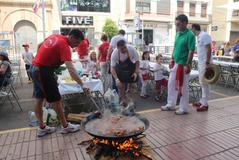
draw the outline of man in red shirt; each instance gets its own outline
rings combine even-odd
[[[31,69],[32,76],[34,87],[34,97],[36,98],[35,111],[36,116],[39,122],[39,127],[37,133],[38,136],[43,136],[49,133],[52,133],[56,131],[56,127],[50,127],[45,125],[43,121],[43,115],[42,110],[43,100],[46,99],[49,103],[53,104],[53,106],[61,121],[62,127],[61,133],[66,133],[78,131],[81,127],[78,125],[74,125],[70,123],[67,123],[64,113],[62,109],[61,101],[61,97],[58,88],[57,81],[55,77],[54,70],[60,66],[64,62],[72,78],[82,87],[84,91],[88,91],[84,86],[82,81],[78,75],[71,61],[71,52],[70,47],[73,48],[77,46],[84,38],[83,33],[79,30],[75,29],[70,32],[68,36],[58,35],[59,34],[54,34],[45,39],[39,46],[36,56],[33,61],[33,65]]]
[[[98,59],[100,63],[100,67],[101,73],[103,76],[103,77],[108,73],[109,67],[108,63],[107,62],[107,57],[109,46],[109,42],[107,40],[107,35],[103,34],[105,35],[102,35],[101,39],[102,43],[99,47],[98,50],[99,50]]]

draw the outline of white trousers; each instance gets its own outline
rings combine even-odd
[[[172,69],[171,69],[169,77],[168,86],[168,93],[167,102],[167,106],[174,107],[176,106],[178,95],[178,90],[176,90],[176,73],[178,65],[176,63]],[[189,102],[189,74],[184,74],[184,79],[182,89],[182,96],[180,97],[179,110],[185,112],[189,111],[188,110]]]
[[[150,82],[150,80],[143,80],[142,76],[140,76],[141,82],[141,91],[140,96],[146,96],[147,94],[147,87]]]
[[[204,64],[200,65],[199,63],[198,67],[199,75],[199,82],[201,86],[202,90],[202,96],[200,100],[200,103],[205,106],[209,105],[208,104],[209,97],[210,93],[210,88],[209,84],[206,83],[202,81],[204,73],[205,73],[205,64],[203,65]]]
[[[100,62],[100,67],[101,75],[104,76],[108,74],[109,67],[109,63],[107,62]]]

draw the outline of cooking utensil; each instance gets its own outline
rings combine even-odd
[[[83,120],[81,124],[82,124],[82,126],[87,133],[92,136],[96,138],[105,139],[115,140],[130,139],[128,138],[136,137],[140,135],[144,132],[149,128],[149,121],[145,118],[142,117],[138,114],[135,115],[138,119],[142,121],[144,124],[145,125],[144,130],[137,131],[132,133],[129,133],[125,135],[119,136],[110,136],[102,134],[97,133],[90,131],[86,130],[86,127],[89,122],[96,119],[100,119],[102,116],[103,115],[99,112],[95,112],[97,113],[94,113],[90,115],[84,120]]]

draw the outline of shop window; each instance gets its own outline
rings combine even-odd
[[[143,13],[150,13],[151,4],[149,3],[152,1],[148,0],[136,0],[136,12]]]
[[[61,10],[64,11],[75,11],[98,12],[110,12],[110,0],[61,0]]]
[[[177,1],[177,12],[178,16],[179,14],[183,14],[184,12],[184,1]]]
[[[195,16],[195,12],[196,4],[194,3],[190,3],[190,4],[189,8],[190,6],[189,11],[189,16]]]
[[[147,43],[153,43],[153,30],[148,29],[144,29],[143,32],[144,30],[144,37],[143,35],[144,39],[144,42]],[[142,39],[142,31],[143,30],[139,30],[140,34],[141,33],[139,38]]]
[[[206,17],[207,15],[207,3],[202,3],[201,6],[201,17]]]

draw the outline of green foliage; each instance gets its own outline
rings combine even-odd
[[[108,20],[107,18],[103,27],[103,32],[108,35],[109,40],[115,35],[118,33],[118,28],[116,24],[112,19],[108,18]]]

